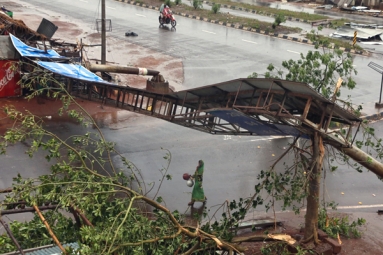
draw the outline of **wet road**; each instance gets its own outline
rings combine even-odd
[[[175,89],[179,90],[217,83],[241,77],[246,77],[253,72],[264,73],[269,63],[274,63],[278,68],[284,59],[299,59],[299,53],[304,53],[313,49],[312,46],[301,44],[243,31],[177,16],[177,30],[173,31],[166,28],[158,28],[158,12],[156,11],[134,6],[128,4],[109,0],[106,4],[106,15],[112,20],[113,30],[107,35],[115,37],[158,51],[183,59],[185,82]],[[359,74],[355,77],[358,87],[352,91],[342,91],[341,98],[346,99],[349,94],[356,105],[362,104],[366,114],[375,113],[374,104],[379,99],[378,94],[380,90],[381,75],[367,66],[370,61],[380,63],[383,55],[374,55],[373,59],[360,56],[355,56],[354,64]],[[32,0],[27,2],[25,8],[42,13],[46,10],[55,11],[72,19],[75,23],[80,21],[90,27],[94,28],[95,20],[100,13],[98,6],[99,1],[91,0],[81,0],[69,5],[63,0],[47,3],[42,0]],[[140,36],[131,38],[123,36],[128,29],[135,32]],[[306,28],[307,24],[295,23],[302,26]],[[90,39],[84,38],[85,43]]]
[[[118,143],[118,149],[141,169],[147,182],[158,181],[160,176],[159,171],[165,163],[162,159],[164,152],[161,147],[171,150],[173,159],[169,170],[174,179],[169,185],[163,185],[160,195],[164,197],[168,207],[182,212],[190,198],[191,189],[187,187],[181,177],[184,172],[194,172],[198,159],[204,159],[206,168],[204,182],[209,207],[225,200],[248,196],[252,193],[256,174],[263,169],[267,169],[274,159],[283,152],[291,138],[274,139],[258,137],[236,137],[214,136],[183,128],[149,117],[132,114],[132,118],[117,124],[110,129],[105,128],[107,138]],[[184,18],[178,17],[177,32],[158,28],[157,20],[158,12],[113,1],[107,1],[107,14],[113,23],[113,32],[107,34],[184,59],[185,81],[182,88],[190,88],[247,76],[254,71],[263,72],[270,62],[279,63],[289,58],[297,59],[300,52],[306,52],[313,47],[286,41]],[[370,173],[359,174],[342,166],[339,171],[333,174],[332,178],[326,186],[328,200],[334,199],[343,206],[358,206],[359,200],[368,205],[381,204],[382,184]],[[99,1],[77,1],[67,5],[61,0],[50,2],[32,0],[25,4],[31,7],[33,11],[44,13],[45,9],[58,12],[92,27],[97,17]],[[352,92],[354,102],[373,102],[380,85],[380,75],[367,67],[371,59],[355,56],[355,64],[359,72],[357,79],[360,88]],[[140,35],[134,38],[125,38],[124,33],[130,29]],[[12,166],[21,168],[19,161],[15,159]],[[68,130],[77,130],[67,123]],[[340,195],[339,190],[352,196]],[[373,190],[377,196],[370,195]],[[37,7],[30,6],[34,3]]]

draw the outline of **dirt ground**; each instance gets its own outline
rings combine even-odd
[[[183,69],[182,60],[171,57],[116,38],[108,37],[107,55],[107,61],[110,63],[140,67],[144,67],[157,70],[161,72],[175,90],[181,90],[183,82]],[[70,42],[82,39],[84,43],[96,44],[100,42],[100,36],[92,28],[82,25],[81,21],[71,19],[52,13],[38,13],[32,9],[23,7],[21,2],[16,0],[13,2],[7,1],[8,5],[14,5],[14,19],[21,19],[31,28],[36,30],[43,17],[48,19],[60,27],[54,37]],[[381,237],[383,236],[383,216],[379,216],[375,213],[367,214],[350,214],[351,219],[357,219],[359,216],[367,219],[367,226],[361,239],[350,239],[342,238],[342,248],[341,255],[356,255],[365,254],[374,255],[383,254],[383,242]],[[28,110],[41,117],[67,121],[69,120],[57,115],[57,109],[61,102],[46,99],[40,100],[25,101],[21,98],[4,98],[0,100],[1,109],[4,105],[13,105],[20,110]],[[279,220],[283,222],[283,226],[278,228],[278,232],[294,235],[299,234],[304,221],[304,217],[300,215],[297,216],[291,213],[284,213],[277,216]],[[102,106],[96,103],[81,100],[80,103],[94,117],[114,114],[120,110],[110,107]],[[119,75],[120,85],[124,84],[141,88],[145,88],[146,77],[142,77],[130,75]],[[243,244],[248,250],[243,254],[247,255],[261,254],[259,250],[261,246],[266,244],[263,242],[251,243]],[[5,118],[5,114],[0,111],[0,133],[12,122]],[[85,50],[90,59],[99,59],[100,51],[93,48]],[[248,235],[253,234],[248,232],[242,232],[242,235]],[[151,0],[157,3],[159,0]]]
[[[107,64],[124,66],[145,68],[159,71],[168,82],[173,90],[178,91],[183,89],[183,67],[182,60],[128,42],[111,36],[107,35],[107,44],[106,48],[107,52],[106,56]],[[85,25],[81,20],[77,20],[67,16],[62,16],[56,13],[44,10],[39,10],[38,13],[33,5],[26,5],[21,1],[16,0],[14,1],[2,1],[0,3],[10,9],[14,12],[14,19],[20,19],[32,29],[36,31],[43,17],[44,17],[59,27],[53,37],[60,42],[76,43],[80,41],[87,45],[97,44],[101,44],[101,34],[96,31],[94,26]],[[146,86],[146,80],[151,77],[125,74],[115,74],[113,77],[119,85],[126,85],[144,89]],[[101,47],[84,47],[84,55],[92,62],[100,61],[101,55]]]

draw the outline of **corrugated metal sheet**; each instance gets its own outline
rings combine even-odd
[[[250,132],[254,135],[265,136],[296,136],[301,135],[300,131],[291,126],[274,124],[272,123],[267,123],[253,118],[241,112],[234,110],[219,109],[215,110],[207,111],[214,116],[218,117],[228,122],[236,125]]]
[[[26,254],[31,255],[61,255],[62,253],[59,247],[58,246],[55,246],[46,248],[39,249],[34,251],[28,252],[26,252]],[[68,247],[72,247],[74,249],[80,248],[79,247],[78,243],[70,243],[68,244],[64,244],[63,246],[64,248]]]
[[[38,247],[34,248],[26,249],[23,250],[25,254],[32,255],[61,255],[62,253],[59,247],[55,245],[47,245],[45,246]],[[78,249],[79,247],[78,243],[67,243],[69,244],[64,244],[62,245],[64,248],[71,247],[74,249]],[[9,253],[1,254],[0,255],[13,255],[20,254],[20,252],[18,251],[17,251]]]

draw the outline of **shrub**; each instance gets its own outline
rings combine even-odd
[[[196,9],[200,9],[204,6],[202,6],[202,1],[200,0],[193,0],[193,7]]]
[[[219,4],[214,3],[212,6],[212,11],[215,15],[216,14],[219,12],[220,8],[221,5]]]
[[[181,0],[175,0],[175,4],[177,5],[181,4]]]
[[[273,24],[272,25],[273,29],[274,29],[282,23],[286,22],[286,20],[285,16],[281,14],[277,14],[275,17],[275,20]]]
[[[170,8],[172,5],[172,4],[171,0],[165,0],[164,2],[166,6],[167,4]]]

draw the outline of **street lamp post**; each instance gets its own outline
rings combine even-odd
[[[368,64],[368,68],[369,67],[378,72],[382,75],[380,91],[379,98],[379,102],[375,103],[375,107],[379,107],[377,108],[383,107],[383,105],[381,101],[382,96],[383,82],[383,67],[373,62],[371,62]]]
[[[106,16],[105,9],[105,0],[102,0],[102,4],[101,9],[102,9],[101,18],[101,55],[101,64],[106,64],[106,33],[105,16]]]

